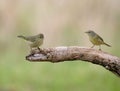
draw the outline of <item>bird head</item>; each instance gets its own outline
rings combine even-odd
[[[89,35],[95,35],[95,32],[91,30],[89,30],[84,33],[87,33]]]
[[[37,38],[42,38],[43,40],[44,36],[41,32],[40,34],[36,35],[39,37]]]

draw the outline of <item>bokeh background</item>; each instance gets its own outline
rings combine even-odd
[[[84,32],[90,29],[95,31],[102,36],[105,41],[113,47],[110,48],[106,46],[102,46],[102,50],[103,50],[117,56],[120,56],[120,41],[119,43],[120,35],[120,0],[0,0],[0,91],[120,91],[120,79],[110,72],[104,69],[103,67],[89,63],[80,61],[68,62],[64,62],[55,64],[49,63],[30,62],[25,60],[25,56],[28,55],[30,50],[28,44],[23,40],[17,38],[17,35],[34,35],[39,33],[43,33],[45,35],[45,39],[42,48],[61,46],[84,46],[89,47],[93,45],[88,41],[88,36]],[[98,49],[98,47],[95,48]]]

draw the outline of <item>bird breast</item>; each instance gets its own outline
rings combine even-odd
[[[32,47],[38,47],[43,44],[43,39],[38,39],[40,40],[37,40],[31,43],[30,46],[30,47],[34,48]]]

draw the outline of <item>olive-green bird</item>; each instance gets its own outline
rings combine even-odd
[[[33,36],[24,36],[20,35],[16,37],[18,37],[26,40],[27,41],[31,42],[30,45],[31,51],[33,47],[34,48],[38,48],[40,51],[39,45],[40,47],[43,43],[44,37],[44,35],[40,33],[40,34]]]
[[[110,45],[104,42],[104,41],[98,34],[91,30],[88,31],[84,33],[87,33],[89,37],[89,39],[92,43],[94,45],[90,48],[92,48],[96,45],[97,46],[99,46],[99,50],[101,50],[101,45],[105,45],[109,47],[112,47]]]

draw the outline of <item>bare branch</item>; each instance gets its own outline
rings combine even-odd
[[[51,62],[53,63],[67,61],[73,61],[78,60],[85,61],[100,65],[104,67],[108,70],[112,72],[120,77],[120,58],[117,57],[112,55],[105,52],[90,48],[81,47],[75,46],[71,46],[73,47],[61,47],[51,48],[41,49],[41,51],[37,50],[34,50],[31,55],[26,56],[26,60],[28,60],[34,62]]]

